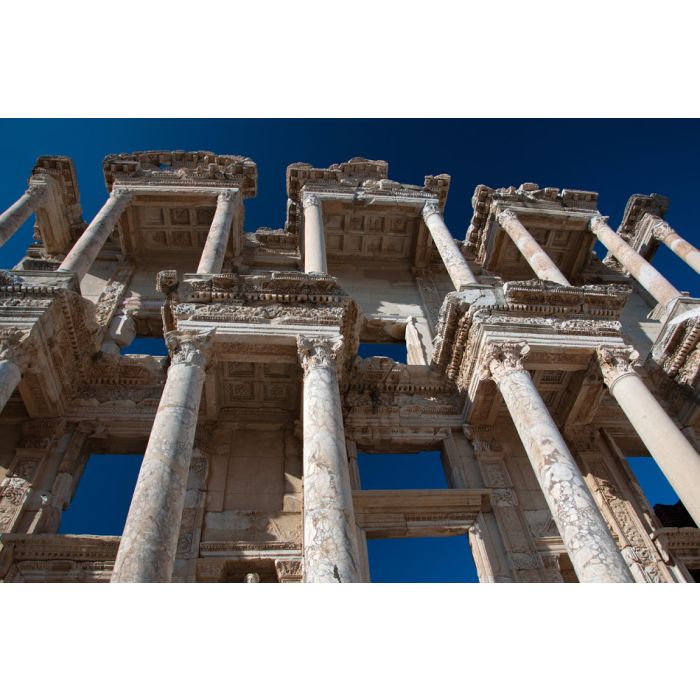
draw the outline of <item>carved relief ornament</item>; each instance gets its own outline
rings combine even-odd
[[[617,380],[626,375],[635,373],[634,366],[639,357],[639,353],[631,346],[600,346],[595,350],[605,383],[610,389]]]
[[[436,214],[441,216],[441,212],[439,206],[434,202],[429,202],[422,208],[422,214],[423,218],[426,223],[429,217]]]
[[[213,344],[214,330],[205,332],[187,331],[170,331],[165,333],[165,340],[171,356],[172,365],[186,365],[199,367],[205,369],[211,357]]]
[[[487,346],[482,364],[482,379],[493,379],[496,383],[500,383],[503,378],[512,372],[524,370],[523,361],[525,357],[529,352],[530,348],[528,344],[524,342],[505,342],[501,343],[492,343]]]
[[[23,369],[28,363],[32,350],[26,343],[29,334],[28,330],[4,329],[0,331],[0,360],[10,361]]]
[[[308,193],[303,196],[302,201],[302,205],[304,209],[310,206],[320,206],[320,199],[316,195]]]
[[[297,348],[300,361],[305,374],[313,369],[330,367],[335,368],[336,362],[344,343],[342,337],[326,338],[317,338],[306,336],[297,336]]]

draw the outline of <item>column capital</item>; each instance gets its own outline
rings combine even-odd
[[[608,223],[608,217],[597,214],[589,219],[588,225],[590,230],[594,233],[602,227],[609,228]]]
[[[30,196],[35,200],[42,200],[48,196],[50,186],[48,181],[44,180],[37,180],[31,179],[25,193]]]
[[[677,235],[674,229],[665,221],[658,216],[647,213],[642,218],[640,225],[644,225],[645,223],[650,226],[650,231],[653,238],[663,243],[667,238],[673,234]]]
[[[26,369],[32,350],[27,346],[26,341],[29,336],[29,331],[25,330],[16,330],[3,331],[0,335],[0,359],[14,363],[22,372]]]
[[[625,375],[636,374],[634,365],[639,357],[639,353],[631,346],[598,346],[596,349],[596,354],[603,376],[604,382],[610,389],[616,381]]]
[[[320,206],[321,201],[315,194],[309,193],[305,193],[302,198],[302,205],[304,209],[311,206]]]
[[[311,369],[331,367],[335,368],[338,356],[343,348],[344,340],[341,336],[330,338],[321,338],[301,335],[297,337],[297,349],[299,358],[306,375]]]
[[[109,197],[115,199],[119,199],[129,201],[133,198],[136,193],[133,189],[123,185],[116,185],[111,191]]]
[[[508,208],[503,210],[497,214],[496,218],[499,224],[500,225],[505,228],[508,222],[514,222],[519,221],[516,213],[512,209]]]
[[[437,203],[433,202],[428,202],[423,206],[422,210],[422,214],[423,218],[426,223],[429,217],[436,214],[442,216],[441,210]]]
[[[238,194],[238,191],[233,189],[226,189],[221,191],[218,195],[217,200],[219,202],[229,202],[234,201]]]
[[[175,331],[165,332],[165,341],[170,353],[172,365],[183,365],[199,367],[204,370],[211,359],[214,335],[214,330],[204,332],[192,331]]]
[[[528,344],[524,342],[504,342],[489,344],[485,351],[482,366],[482,377],[485,379],[491,378],[498,384],[506,376],[514,372],[525,371],[523,364],[523,360],[529,352],[530,348]]]

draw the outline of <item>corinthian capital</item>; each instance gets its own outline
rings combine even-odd
[[[433,215],[436,214],[440,215],[441,214],[439,206],[434,202],[429,202],[422,208],[422,215],[425,222],[427,223],[428,218]]]
[[[649,226],[652,237],[661,242],[662,242],[672,234],[675,233],[674,229],[665,221],[658,216],[647,213],[641,218],[640,227]]]
[[[4,360],[12,362],[21,369],[25,369],[32,351],[27,342],[29,332],[25,330],[3,330],[0,334],[0,360]]]
[[[597,357],[603,376],[604,381],[607,386],[611,388],[614,383],[620,378],[625,375],[635,373],[634,365],[640,354],[631,346],[599,346],[596,350]]]
[[[127,187],[122,185],[114,186],[110,193],[111,198],[117,199],[128,202],[134,197],[134,193],[133,189]]]
[[[310,206],[320,206],[320,202],[319,198],[315,195],[310,193],[308,193],[303,196],[302,201],[302,205],[304,209]]]
[[[485,378],[491,378],[498,384],[504,377],[513,372],[524,371],[523,360],[529,352],[530,348],[526,342],[505,342],[503,343],[492,343],[486,348],[485,355],[482,365],[482,376]]]
[[[607,217],[600,215],[594,215],[589,221],[589,229],[594,233],[595,233],[602,228],[608,228]]]
[[[337,358],[343,346],[343,337],[325,338],[318,338],[306,336],[297,336],[297,348],[300,361],[305,374],[315,368],[325,368],[330,367],[335,368]]]
[[[233,201],[237,194],[237,190],[231,189],[226,189],[221,191],[218,195],[217,200],[219,202],[228,202]]]
[[[497,214],[496,218],[499,224],[502,228],[506,228],[510,224],[519,223],[518,217],[515,212],[510,209],[505,209]]]
[[[186,365],[199,367],[205,369],[210,359],[213,345],[214,331],[199,332],[195,331],[170,331],[165,333],[165,340],[171,356],[171,365]]]

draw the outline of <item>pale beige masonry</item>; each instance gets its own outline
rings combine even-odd
[[[327,273],[326,247],[323,224],[322,203],[318,196],[311,194],[305,194],[302,201],[304,212],[304,268],[305,272]]]
[[[120,217],[132,200],[134,194],[123,188],[114,188],[103,206],[75,244],[61,264],[58,271],[65,272],[74,272],[80,282],[97,258],[105,243],[113,231]]]
[[[23,195],[6,210],[0,214],[0,247],[20,228],[23,223],[45,203],[48,197],[48,185],[43,183],[32,183]]]
[[[700,251],[677,233],[669,224],[659,217],[651,214],[645,214],[645,218],[650,219],[652,235],[665,245],[696,272],[700,275]],[[644,226],[645,223],[644,218],[639,226]]]
[[[438,205],[431,203],[427,203],[422,211],[423,218],[448,273],[457,291],[477,283],[475,278],[444,221]]]
[[[235,191],[227,190],[218,195],[216,211],[211,225],[197,270],[197,274],[218,273],[222,271],[227,246],[238,197]]]
[[[596,216],[591,218],[590,223],[591,230],[630,275],[636,279],[659,303],[665,306],[682,294],[648,262],[638,253],[619,235],[614,232],[607,224],[604,217]]]
[[[279,227],[244,228],[247,201],[257,194],[257,166],[249,157],[200,151],[160,150],[106,155],[102,167],[108,200],[86,228],[74,165],[67,156],[40,156],[31,171],[29,193],[0,217],[0,231],[8,235],[34,211],[34,241],[13,269],[0,270],[0,582],[346,583],[378,579],[375,539],[458,537],[481,583],[692,582],[700,573],[700,463],[700,300],[682,295],[652,267],[658,237],[696,268],[697,254],[662,222],[669,200],[659,195],[632,195],[616,233],[603,225],[596,192],[526,183],[516,186],[476,186],[471,203],[450,192],[450,174],[428,174],[413,184],[392,180],[387,162],[359,157],[322,167],[297,161],[286,168],[286,211]],[[80,532],[66,535],[65,509],[80,509],[98,454],[133,455],[142,462],[123,531],[98,536],[87,512]],[[421,469],[444,469],[444,489],[410,488],[386,475],[386,490],[368,488],[384,454],[397,469],[422,452]],[[627,460],[649,455],[656,460],[683,502],[648,502]],[[444,215],[469,223],[464,240],[454,240]],[[597,259],[592,229],[620,255]],[[416,555],[408,562],[416,578],[433,578]],[[160,338],[167,347],[143,355],[141,341]],[[95,495],[101,510],[116,508],[112,492]],[[9,203],[23,187],[19,181],[6,196]]]
[[[581,582],[604,583],[634,581],[583,479],[581,473],[522,362],[530,348],[524,343],[491,344],[486,352],[486,369],[498,386],[514,423],[578,577]]]
[[[515,212],[507,209],[498,214],[497,218],[498,222],[503,228],[526,260],[538,278],[566,286],[570,286],[569,282],[556,265],[519,220]]]
[[[337,374],[335,367],[336,357],[342,347],[342,339],[315,338],[300,336],[297,342],[304,371],[303,394],[304,448],[303,452],[304,496],[304,581],[320,583],[351,583],[360,581],[359,559],[350,479]]]
[[[652,394],[634,368],[638,353],[631,347],[602,347],[598,349],[597,354],[606,385],[630,421],[659,467],[663,472],[696,523],[700,525],[700,456]]]
[[[166,337],[171,353],[172,362],[145,453],[115,562],[111,582],[167,582],[171,580],[193,446],[206,365],[211,352],[212,337],[210,333],[201,334],[172,331]]]

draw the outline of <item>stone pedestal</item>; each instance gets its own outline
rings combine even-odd
[[[166,334],[166,341],[171,351],[172,362],[142,463],[114,567],[112,582],[167,582],[171,580],[181,520],[206,365],[212,340],[211,334],[172,331]]]
[[[32,184],[22,196],[4,212],[0,216],[0,247],[19,229],[24,222],[46,202],[48,195],[48,185]]]
[[[519,435],[580,582],[633,582],[633,578],[621,555],[609,530],[565,442],[551,417],[534,384],[528,371],[523,368],[522,359],[529,349],[525,343],[503,343],[489,347],[484,367],[497,384]]]
[[[541,247],[521,222],[513,211],[506,209],[498,214],[497,218],[498,222],[515,244],[538,278],[566,286],[571,286],[569,282],[549,256]]]
[[[659,217],[647,214],[652,220],[652,235],[666,246],[685,262],[696,272],[700,275],[700,251],[687,241],[680,236],[670,225]]]
[[[590,229],[609,251],[621,264],[627,272],[639,282],[659,303],[665,306],[682,294],[648,262],[640,255],[620,236],[613,231],[601,216],[594,216],[589,223]]]
[[[109,198],[67,255],[59,268],[59,272],[74,272],[80,282],[99,254],[105,243],[114,229],[120,217],[133,198],[133,194],[123,188],[113,188]]]
[[[232,222],[237,202],[237,193],[232,190],[226,190],[218,196],[216,210],[199,263],[197,274],[217,274],[221,272],[230,234]]]
[[[437,205],[431,203],[426,205],[422,211],[423,218],[449,275],[457,291],[462,291],[462,289],[477,282],[455,241],[448,229]]]
[[[342,345],[342,339],[333,340],[298,337],[298,349],[304,372],[303,397],[303,448],[304,582],[357,582],[361,580],[354,513],[335,358]]]
[[[321,202],[315,195],[308,194],[303,197],[302,202],[304,213],[304,272],[309,273],[313,272],[322,273],[327,273],[327,265],[322,213]]]
[[[700,456],[694,448],[651,393],[633,367],[638,354],[632,347],[600,347],[597,352],[605,383],[661,470],[664,474],[696,523],[700,527]]]

